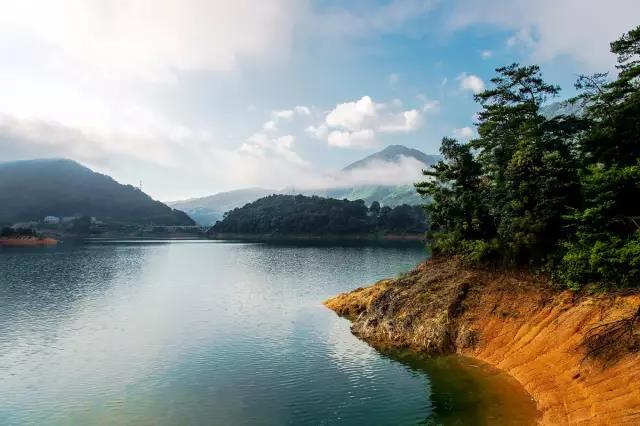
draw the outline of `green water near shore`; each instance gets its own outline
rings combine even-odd
[[[426,256],[419,246],[350,246],[275,245],[203,241],[112,242],[0,250],[0,424],[146,424],[265,424],[530,424],[536,415],[532,400],[512,379],[487,366],[460,357],[428,358],[405,352],[380,353],[349,333],[349,323],[320,304],[328,297],[409,269]]]

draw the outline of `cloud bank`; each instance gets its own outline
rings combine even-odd
[[[0,32],[46,46],[53,58],[88,67],[102,73],[144,74],[148,78],[165,78],[174,71],[227,71],[236,68],[241,61],[276,61],[288,54],[294,25],[300,3],[293,0],[276,0],[264,1],[242,0],[227,1],[223,0],[133,0],[117,2],[94,0],[52,0],[1,1]]]
[[[638,18],[640,14],[640,3],[636,0],[611,0],[605,4],[589,0],[459,0],[454,3],[447,17],[451,30],[458,30],[469,26],[490,24],[513,31],[513,35],[506,40],[508,47],[519,47],[529,53],[529,60],[535,62],[548,62],[557,58],[570,57],[591,70],[604,71],[613,67],[615,59],[609,52],[609,42],[618,38],[621,34],[638,25]]]

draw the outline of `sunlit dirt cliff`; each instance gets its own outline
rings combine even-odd
[[[554,290],[544,279],[524,272],[511,272],[468,269],[455,260],[429,260],[403,276],[380,281],[372,286],[339,295],[325,302],[326,306],[353,321],[352,332],[376,347],[406,347],[435,354],[455,352],[485,361],[507,372],[517,379],[536,401],[541,414],[540,423],[549,425],[566,424],[640,424],[640,293],[621,293],[595,296],[579,295],[566,291]]]

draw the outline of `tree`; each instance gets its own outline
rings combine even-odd
[[[575,290],[591,283],[607,289],[640,285],[640,137],[640,25],[611,44],[611,51],[617,55],[619,76],[609,83],[605,73],[579,77],[575,87],[582,92],[571,101],[583,103],[584,112],[575,116],[560,116],[549,120],[540,113],[540,106],[559,91],[558,87],[544,83],[537,66],[512,65],[498,69],[492,87],[474,96],[483,108],[479,114],[478,137],[465,146],[446,137],[441,144],[444,161],[424,173],[429,180],[416,184],[419,194],[433,196],[433,204],[426,207],[431,216],[430,238],[435,254],[456,254],[475,264],[491,260],[507,265],[525,265],[548,268],[557,282]]]
[[[561,234],[564,214],[579,202],[578,177],[572,147],[580,128],[574,120],[563,116],[549,121],[539,113],[540,107],[549,96],[554,96],[560,89],[544,82],[537,66],[512,65],[496,69],[498,75],[491,80],[494,86],[474,96],[483,108],[478,115],[478,138],[465,145],[448,138],[443,138],[441,150],[445,161],[423,174],[434,179],[417,184],[418,193],[433,196],[433,203],[426,207],[431,219],[432,243],[435,253],[461,254],[474,262],[492,260],[509,265],[529,264],[542,265],[548,262]]]
[[[497,69],[498,76],[492,79],[493,87],[474,96],[483,108],[479,114],[478,137],[470,143],[478,153],[478,159],[490,183],[488,194],[489,212],[494,218],[497,233],[495,241],[501,262],[509,265],[526,264],[540,265],[548,261],[548,253],[553,252],[562,224],[562,216],[567,213],[567,208],[578,204],[578,180],[575,161],[571,151],[571,132],[579,130],[561,118],[550,121],[540,114],[540,107],[548,98],[557,95],[559,88],[544,82],[538,66],[522,66],[515,64]]]
[[[618,40],[611,43],[611,52],[617,55],[619,74],[617,80],[606,83],[604,74],[580,77],[575,87],[583,91],[579,97],[586,106],[586,117],[590,122],[590,127],[580,142],[579,146],[582,162],[582,185],[584,193],[584,205],[569,216],[569,225],[574,235],[563,242],[563,256],[555,274],[557,279],[573,289],[590,283],[606,287],[620,287],[637,286],[640,282],[640,179],[640,26],[625,34]]]
[[[271,195],[247,204],[241,208],[237,208],[225,214],[223,220],[218,222],[211,228],[210,233],[217,234],[311,235],[320,236],[382,234],[392,233],[403,234],[419,234],[425,232],[425,215],[419,206],[399,206],[392,209],[386,206],[380,209],[379,215],[369,215],[369,210],[363,200],[340,200],[315,196],[310,197],[301,195]]]
[[[377,215],[380,213],[380,203],[377,201],[373,201],[370,206],[369,209],[369,210],[372,214]]]
[[[432,197],[432,202],[425,205],[429,220],[428,237],[433,253],[437,255],[462,254],[471,258],[480,258],[488,254],[487,242],[494,235],[495,231],[484,200],[487,188],[482,176],[481,166],[474,157],[468,144],[462,144],[451,138],[443,138],[440,151],[444,159],[430,169],[422,171],[428,179],[415,185],[418,193],[424,197]]]

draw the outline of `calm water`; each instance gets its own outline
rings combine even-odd
[[[528,424],[535,412],[529,397],[509,378],[488,367],[462,358],[450,357],[433,360],[399,352],[381,354],[350,334],[348,322],[324,308],[320,302],[333,295],[409,269],[425,256],[421,248],[345,247],[303,247],[207,242],[113,242],[52,248],[0,249],[0,424],[131,424],[135,425],[212,424],[506,424]]]

